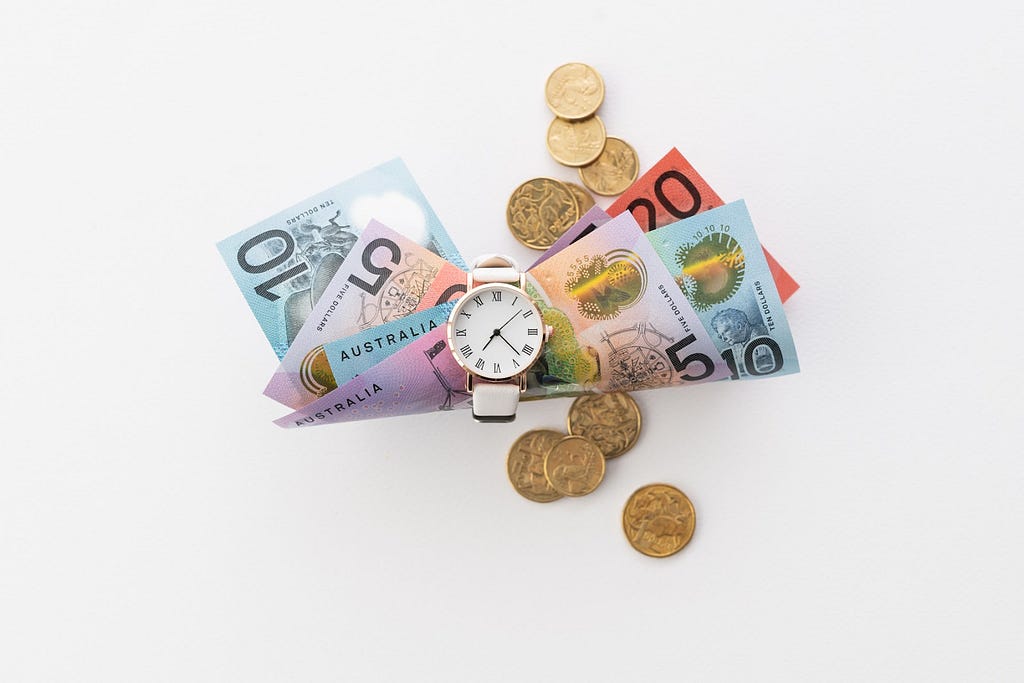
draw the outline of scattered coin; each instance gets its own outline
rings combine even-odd
[[[605,460],[599,448],[587,439],[579,436],[566,436],[558,441],[546,455],[543,462],[545,476],[553,488],[560,493],[567,496],[582,496],[593,492],[602,481],[605,470]]]
[[[566,435],[552,430],[532,430],[519,437],[513,444],[508,454],[507,469],[510,482],[518,493],[529,500],[542,503],[551,502],[563,496],[552,487],[545,476],[543,467],[544,459],[556,442]]]
[[[603,123],[599,117],[593,116],[586,119],[572,121],[556,118],[551,121],[547,134],[547,149],[555,160],[564,165],[575,167],[585,166],[596,161],[605,147],[606,133]]]
[[[545,95],[548,106],[555,115],[561,118],[571,120],[587,118],[596,112],[604,99],[604,83],[598,72],[588,65],[580,63],[569,63],[556,68],[549,77],[545,86]]]
[[[623,530],[630,543],[637,551],[652,557],[666,557],[680,551],[691,540],[695,526],[695,510],[689,498],[675,487],[665,484],[652,484],[640,488],[631,495],[623,511]]]
[[[593,163],[578,169],[580,178],[586,187],[597,194],[611,196],[621,194],[638,178],[639,162],[636,152],[630,145],[618,138],[608,136],[603,150]]]
[[[573,194],[577,201],[579,212],[581,217],[595,205],[595,201],[593,197],[589,192],[579,185],[571,182],[563,181],[563,183]]]
[[[605,458],[613,458],[621,455],[631,449],[638,439],[641,427],[641,414],[638,406],[629,394],[621,391],[602,394],[590,394],[578,397],[570,407],[568,418],[568,430],[571,435],[583,436],[593,442],[602,452]]]
[[[514,237],[525,246],[540,250],[547,249],[570,227],[579,220],[580,212],[573,192],[562,182],[547,178],[534,178],[523,183],[512,193],[507,206],[507,223]]]

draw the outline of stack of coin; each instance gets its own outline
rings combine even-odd
[[[642,421],[638,405],[626,392],[590,394],[577,398],[570,408],[567,423],[568,433],[547,429],[532,430],[522,435],[513,443],[507,458],[508,478],[517,492],[531,501],[548,503],[566,496],[573,497],[591,494],[604,479],[607,460],[618,457],[632,448],[638,440]],[[652,484],[638,489],[629,499],[622,513],[623,532],[631,546],[639,552],[652,557],[667,557],[681,550],[691,539],[695,524],[695,513],[692,503],[678,488],[665,484]]]
[[[603,101],[605,92],[603,80],[596,70],[586,64],[570,63],[556,68],[548,78],[545,88],[546,103],[556,117],[549,126],[547,136],[547,147],[553,158],[561,164],[577,168],[581,182],[593,192],[605,196],[619,195],[638,178],[639,164],[635,150],[620,138],[608,136],[603,123],[596,113]]]
[[[593,492],[603,480],[607,459],[618,457],[630,449],[638,440],[641,424],[641,414],[635,401],[625,392],[603,394],[587,394],[576,399],[570,409],[567,423],[568,434],[552,430],[533,430],[521,436],[513,445],[508,454],[507,467],[509,478],[515,490],[528,499],[538,502],[550,502],[564,496],[582,496]]]
[[[549,76],[545,88],[546,101],[555,116],[548,128],[547,145],[549,151],[558,163],[576,168],[582,183],[594,193],[609,196],[620,194],[638,177],[639,163],[634,149],[621,139],[607,136],[603,123],[596,113],[604,98],[604,85],[601,76],[590,66],[579,63],[569,63],[559,67]],[[509,228],[519,242],[532,249],[545,250],[595,204],[593,195],[576,183],[543,177],[528,180],[515,189],[508,202],[506,216]]]

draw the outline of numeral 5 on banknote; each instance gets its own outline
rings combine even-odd
[[[387,223],[400,234],[458,266],[465,267],[462,259],[433,210],[400,159],[394,159],[316,195],[220,242],[218,249],[278,357],[282,358],[331,280],[347,257],[357,238],[371,218]]]
[[[421,246],[372,219],[352,248],[348,257],[336,272],[288,350],[264,393],[268,396],[293,408],[299,408],[334,389],[337,384],[324,348],[325,344],[369,328],[403,318],[410,314],[457,298],[466,291],[466,272]]]

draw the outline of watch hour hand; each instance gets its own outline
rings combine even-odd
[[[487,347],[496,336],[500,336],[500,329],[495,329],[492,333],[490,337],[481,350],[485,350]]]

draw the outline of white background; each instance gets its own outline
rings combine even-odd
[[[639,11],[627,3],[359,4],[331,3],[4,3],[0,18],[0,171],[4,298],[0,335],[6,361],[0,392],[0,679],[7,681],[632,681],[1021,680],[1024,676],[1024,496],[1022,370],[1021,15],[1012,3],[658,3]],[[525,429],[561,426],[569,401],[526,405],[514,425],[475,425],[464,412],[284,432],[270,423],[284,411],[260,393],[276,361],[213,243],[372,165],[401,154],[465,255],[504,250],[528,261],[503,224],[506,199],[518,182],[537,175],[573,178],[546,154],[543,81],[554,67],[571,59],[592,63],[606,79],[606,128],[635,145],[645,169],[676,144],[725,199],[745,198],[766,244],[803,286],[787,307],[804,372],[794,377],[638,394],[646,425],[636,449],[610,465],[606,482],[590,497],[540,506],[518,497],[505,478],[506,448]],[[671,481],[690,495],[698,512],[697,534],[683,553],[659,562],[633,552],[620,531],[620,511],[630,491],[650,481]]]

